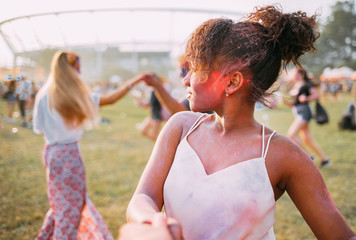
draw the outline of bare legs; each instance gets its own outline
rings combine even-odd
[[[142,123],[140,129],[141,134],[142,134],[147,137],[154,141],[156,140],[158,136],[160,131],[161,121],[159,120],[155,120],[150,117],[147,117]]]
[[[14,108],[15,107],[15,103],[7,101],[8,118],[8,120],[9,122],[13,122],[14,121],[12,117]]]
[[[304,151],[308,153],[309,152],[307,148],[308,147],[322,160],[320,161],[324,161],[328,158],[327,157],[323,151],[320,148],[314,141],[311,136],[310,132],[309,123],[305,121],[298,117],[294,120],[288,131],[288,137],[289,137],[301,147]],[[300,137],[299,139],[298,135],[298,132]]]

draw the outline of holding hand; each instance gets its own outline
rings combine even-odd
[[[164,217],[163,213],[158,213],[153,217],[152,224],[132,223],[125,224],[120,230],[119,236],[119,240],[145,239],[146,240],[171,240],[182,239],[181,228],[177,221],[171,218],[167,219]],[[171,222],[171,224],[168,223]]]
[[[162,85],[162,83],[160,79],[156,74],[152,73],[150,74],[146,74],[145,78],[144,79],[145,83],[150,86],[154,87],[154,88],[160,85]]]
[[[126,95],[135,85],[144,80],[150,76],[150,74],[146,73],[141,73],[126,81],[119,87],[114,91],[106,95],[101,96],[100,99],[100,106],[111,104],[115,103],[116,102]]]
[[[304,95],[300,95],[298,98],[299,102],[301,103],[308,102],[308,97],[307,96],[303,94]]]

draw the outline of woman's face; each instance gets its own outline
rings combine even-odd
[[[225,96],[225,85],[224,78],[221,77],[221,71],[213,71],[209,73],[207,77],[203,78],[196,74],[192,71],[190,71],[183,80],[183,85],[187,87],[187,97],[190,102],[190,106],[193,111],[197,112],[213,110],[213,111],[219,107],[223,100]]]

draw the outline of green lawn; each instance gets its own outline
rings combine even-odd
[[[130,95],[117,104],[101,109],[101,116],[110,119],[110,123],[85,133],[80,143],[82,152],[86,167],[89,196],[103,217],[115,239],[117,238],[118,228],[125,223],[125,210],[153,147],[153,142],[141,136],[134,126],[143,120],[148,112],[134,105]],[[33,134],[30,129],[20,128],[19,121],[15,124],[3,123],[0,129],[0,239],[33,239],[38,232],[49,206],[46,194],[46,186],[45,173],[41,159],[41,153],[43,145],[43,137]],[[337,122],[340,116],[345,110],[347,103],[351,101],[351,96],[344,96],[339,103],[328,103],[326,106],[330,114],[331,122],[324,126],[318,126],[313,122],[311,126],[313,136],[320,146],[325,150],[332,160],[332,165],[325,169],[321,170],[332,197],[352,229],[356,232],[356,132],[342,132],[337,129]],[[277,239],[314,239],[313,235],[287,195],[277,202],[275,230]],[[256,112],[256,118],[281,134],[285,134],[293,118],[290,108],[282,107],[276,110],[265,110]],[[5,104],[1,101],[0,108],[3,115],[6,111]],[[15,133],[12,131],[15,127],[19,131]]]

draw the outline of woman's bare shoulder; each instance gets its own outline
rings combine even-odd
[[[271,141],[270,148],[268,154],[271,160],[277,165],[287,172],[292,171],[294,167],[299,167],[297,168],[310,166],[310,164],[315,164],[311,160],[310,156],[295,143],[289,138],[280,134],[275,134]]]
[[[294,141],[287,137],[281,134],[275,134],[272,139],[271,142],[270,150],[269,151],[278,153],[279,156],[283,158],[287,158],[290,160],[295,159],[299,159],[302,157],[307,156],[307,155]]]
[[[183,129],[183,130],[188,128],[189,129],[197,120],[197,119],[203,115],[203,113],[199,113],[188,111],[182,111],[175,114],[169,119],[167,123],[169,124],[173,124],[177,126],[181,126]]]
[[[170,141],[176,141],[177,144],[185,137],[189,130],[193,125],[203,114],[199,113],[196,113],[188,111],[183,111],[185,112],[179,112],[173,115],[167,122],[160,133],[158,138],[156,142],[167,141],[165,140],[170,139]]]

